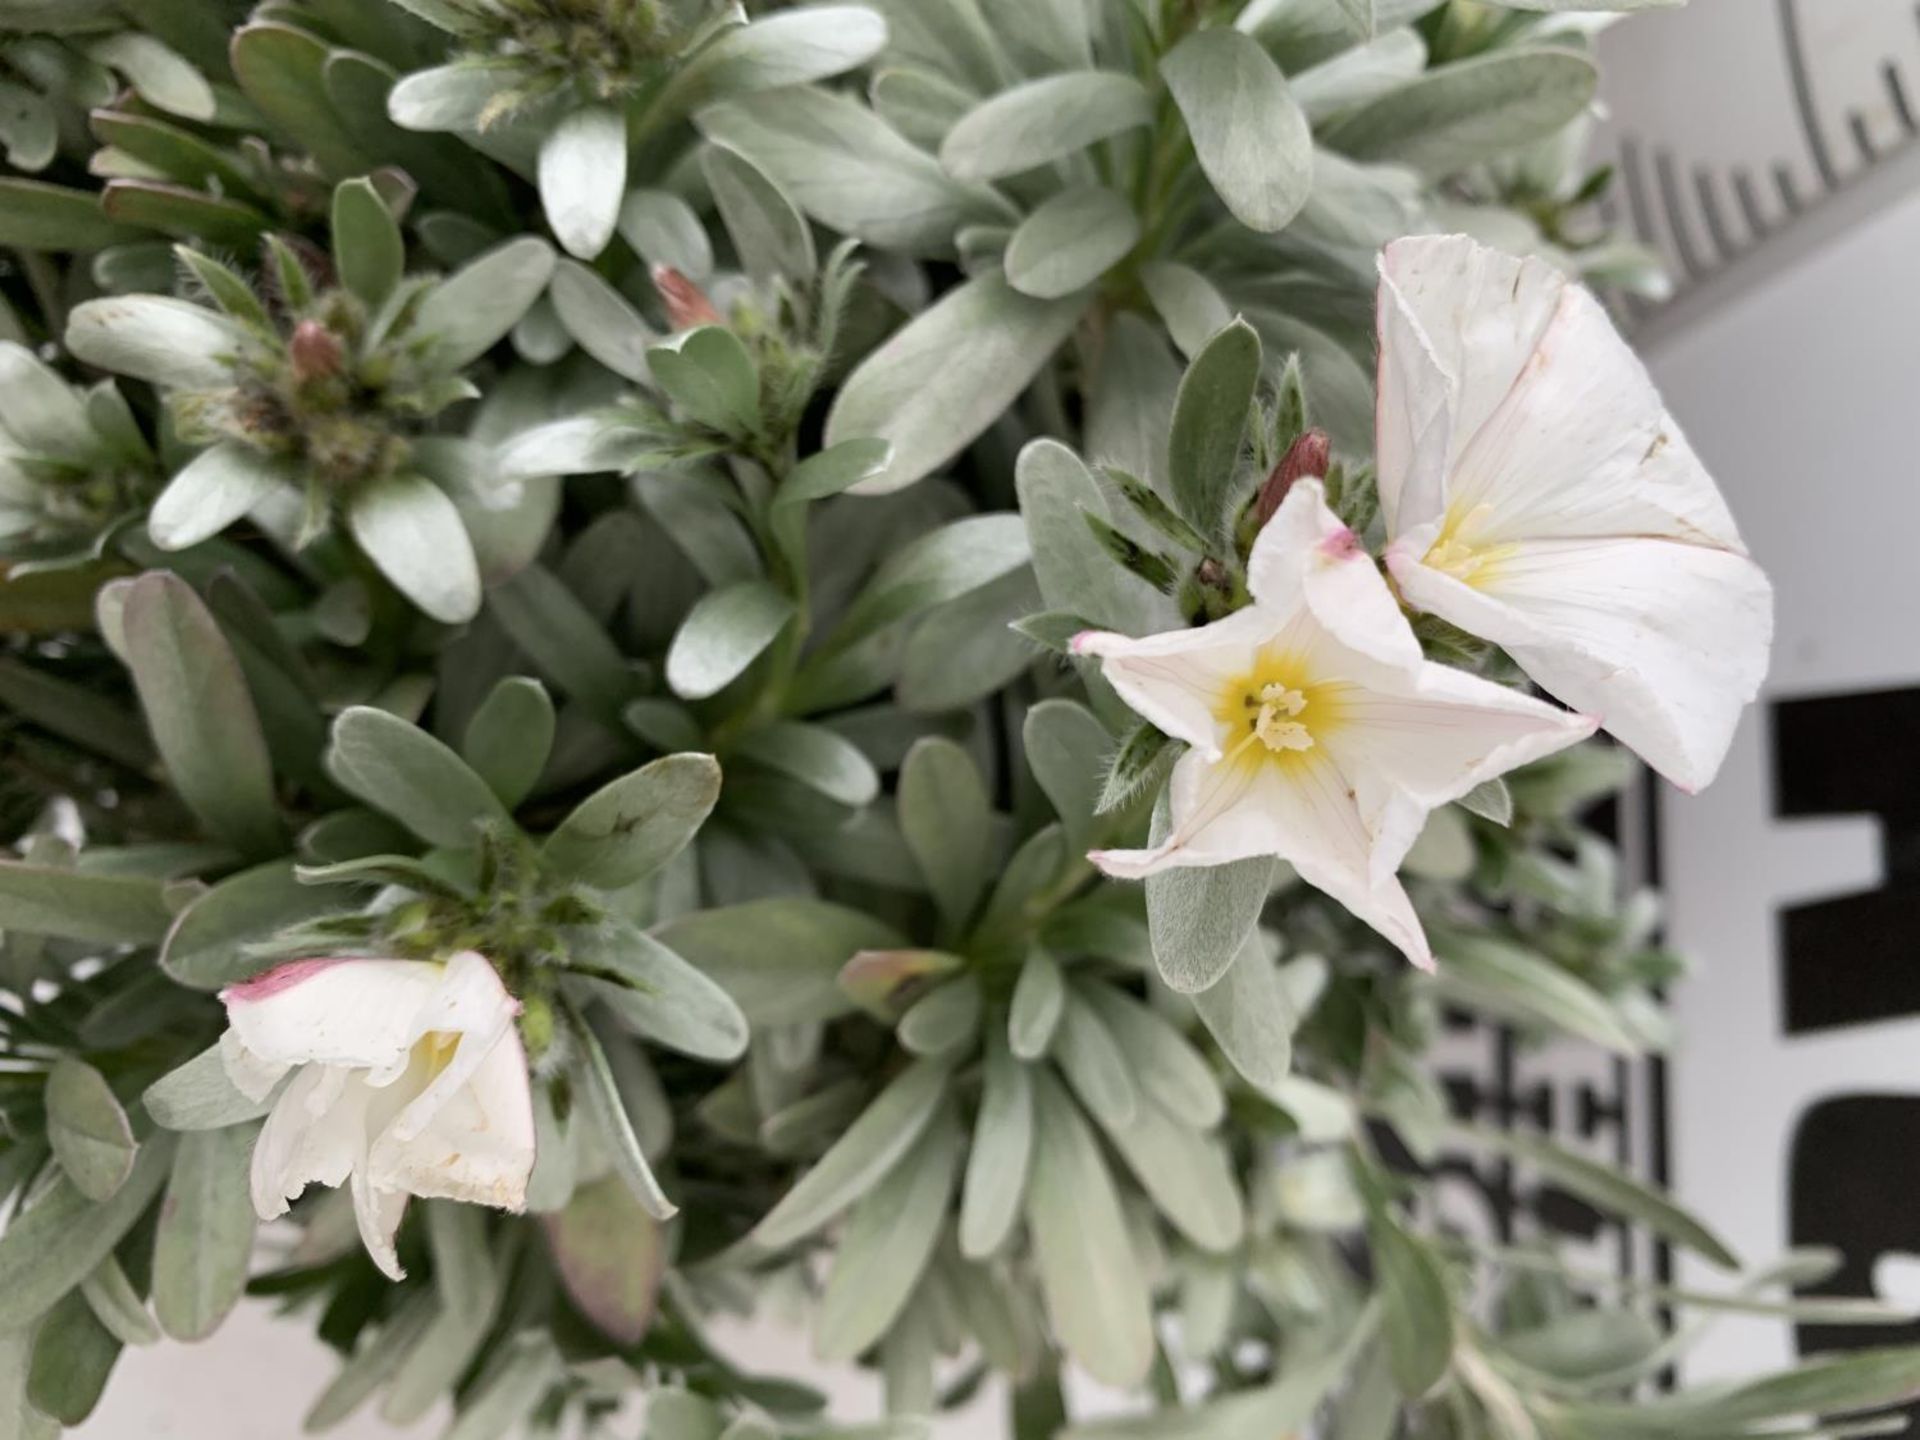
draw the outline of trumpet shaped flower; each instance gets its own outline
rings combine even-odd
[[[1104,676],[1127,703],[1159,729],[1191,747],[1172,772],[1170,830],[1150,849],[1096,852],[1091,858],[1108,874],[1133,879],[1172,867],[1217,865],[1254,856],[1278,856],[1425,967],[1432,963],[1425,936],[1396,872],[1431,811],[1502,773],[1590,736],[1595,722],[1451,667],[1428,662],[1376,564],[1329,509],[1319,480],[1297,480],[1252,547],[1248,576],[1253,604],[1214,624],[1137,639],[1087,631],[1073,640],[1075,652],[1101,657]]]
[[[470,950],[445,962],[351,958],[295,961],[221,992],[231,1026],[220,1042],[229,1079],[248,1097],[261,1101],[284,1082],[253,1151],[251,1177],[254,1208],[263,1220],[280,1216],[309,1183],[350,1186],[362,1240],[382,1272],[402,1279],[394,1241],[409,1196],[443,1198],[521,1210],[534,1158],[534,1126],[526,1059],[515,1024],[520,1008],[487,960]]]
[[[1388,566],[1405,600],[1507,650],[1542,688],[1576,709],[1599,715],[1605,727],[1683,789],[1698,789],[1717,773],[1740,713],[1764,677],[1772,627],[1772,589],[1744,547],[1724,501],[1662,402],[1645,370],[1590,293],[1541,261],[1506,256],[1460,236],[1407,238],[1388,245],[1380,262],[1377,451],[1380,496],[1389,531]]]

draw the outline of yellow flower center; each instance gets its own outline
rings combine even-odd
[[[1449,507],[1441,531],[1423,558],[1423,563],[1430,568],[1439,570],[1470,586],[1481,587],[1492,579],[1500,563],[1512,555],[1516,547],[1509,543],[1488,543],[1483,534],[1493,509],[1485,503],[1465,508],[1457,502]]]
[[[1229,731],[1222,741],[1229,762],[1304,764],[1340,721],[1340,683],[1314,679],[1298,656],[1264,651],[1256,658],[1253,670],[1225,684],[1215,708],[1216,718]]]

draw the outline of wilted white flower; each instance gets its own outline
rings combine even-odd
[[[1505,649],[1542,687],[1571,706],[1601,716],[1603,725],[1675,783],[1691,791],[1711,781],[1724,756],[1740,713],[1764,677],[1772,627],[1772,588],[1746,552],[1727,507],[1633,354],[1592,295],[1543,262],[1500,254],[1462,236],[1406,238],[1387,246],[1380,263],[1377,446],[1380,495],[1391,538],[1386,560],[1405,600]]]
[[[441,963],[372,957],[296,961],[221,992],[230,1023],[221,1050],[232,1083],[256,1101],[286,1080],[256,1144],[251,1170],[254,1206],[263,1220],[281,1215],[309,1183],[350,1184],[361,1236],[377,1265],[395,1280],[402,1277],[393,1242],[410,1194],[521,1210],[534,1158],[534,1127],[526,1059],[515,1024],[520,1008],[486,958],[470,950]]]
[[[1254,603],[1217,623],[1143,638],[1089,631],[1075,638],[1075,652],[1102,657],[1104,675],[1126,702],[1158,728],[1192,747],[1171,776],[1171,827],[1163,842],[1147,850],[1098,852],[1091,858],[1110,875],[1138,878],[1169,867],[1215,865],[1259,855],[1277,855],[1400,947],[1418,965],[1432,963],[1426,938],[1395,872],[1432,811],[1498,774],[1590,736],[1594,722],[1456,669],[1427,661],[1375,563],[1329,509],[1319,480],[1297,480],[1252,549],[1248,579]]]

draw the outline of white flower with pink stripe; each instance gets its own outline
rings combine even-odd
[[[254,1207],[263,1220],[283,1215],[308,1184],[350,1185],[361,1235],[376,1264],[391,1277],[403,1278],[393,1243],[409,1196],[443,1198],[520,1211],[534,1159],[534,1127],[526,1059],[515,1024],[520,1008],[486,958],[468,950],[443,963],[379,958],[314,959],[294,962],[221,992],[231,1026],[220,1043],[228,1075],[240,1091],[259,1101],[284,1084],[255,1146],[251,1172]]]

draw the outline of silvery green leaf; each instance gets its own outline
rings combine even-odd
[[[574,1060],[571,1070],[577,1102],[596,1127],[615,1171],[644,1211],[657,1221],[671,1220],[678,1208],[665,1194],[641,1145],[602,1045],[586,1025],[576,1024],[571,1031]]]
[[[649,266],[669,266],[696,282],[704,282],[714,269],[711,243],[698,215],[686,201],[669,190],[637,189],[628,194],[619,211],[618,232]]]
[[[335,1427],[354,1412],[398,1369],[436,1316],[437,1302],[432,1290],[417,1286],[380,1327],[363,1332],[360,1346],[346,1358],[345,1363],[305,1416],[304,1428],[311,1433],[322,1433]]]
[[[26,935],[46,935],[99,944],[153,944],[164,936],[173,919],[164,883],[151,877],[78,873],[67,867],[0,861],[0,928]]]
[[[979,1034],[982,1000],[979,982],[971,975],[961,975],[938,985],[912,1004],[901,1018],[896,1033],[903,1048],[914,1054],[925,1056],[954,1056],[971,1046]]]
[[[271,1107],[272,1097],[256,1102],[237,1089],[229,1077],[219,1044],[212,1045],[149,1086],[141,1099],[151,1119],[164,1128],[177,1131],[219,1130],[264,1117]]]
[[[156,1234],[153,1263],[153,1300],[160,1327],[174,1339],[192,1341],[210,1336],[238,1301],[245,1286],[256,1223],[249,1186],[249,1159],[254,1139],[250,1126],[197,1130],[184,1136],[179,1143]]]
[[[991,190],[952,179],[933,157],[907,141],[870,110],[852,100],[814,89],[791,89],[743,97],[702,110],[696,121],[706,137],[746,156],[804,211],[833,229],[880,248],[925,255],[950,254],[953,234],[967,223],[1013,219],[1011,206]]]
[[[81,1292],[95,1317],[122,1345],[143,1346],[158,1342],[161,1333],[144,1301],[117,1260],[111,1255],[81,1283]]]
[[[750,1233],[753,1240],[766,1249],[781,1249],[815,1232],[869,1192],[902,1161],[929,1127],[948,1092],[949,1068],[940,1061],[921,1059],[902,1071],[811,1170],[807,1171]]]
[[[876,56],[886,44],[887,28],[881,16],[868,6],[847,4],[819,4],[792,8],[728,29],[679,68],[658,103],[660,114],[677,115],[731,95],[801,86],[854,69]]]
[[[394,86],[388,97],[389,116],[396,125],[415,131],[479,131],[488,112],[497,106],[501,96],[525,80],[525,67],[511,59],[465,59],[456,63],[407,74]]]
[[[0,83],[0,140],[7,162],[17,170],[34,174],[50,164],[58,153],[59,123],[53,108],[39,93],[24,86]]]
[[[978,770],[968,753],[951,740],[932,735],[915,743],[902,765],[898,791],[899,821],[903,833],[948,928],[958,933],[971,915],[987,885],[992,859],[990,802]]]
[[[963,1254],[970,1260],[981,1261],[1000,1249],[1019,1217],[1032,1158],[1034,1135],[1032,1080],[1027,1066],[1015,1059],[1003,1036],[988,1033],[982,1093],[963,1182],[959,1221],[959,1242]]]
[[[140,97],[161,110],[203,123],[215,119],[216,97],[206,78],[183,58],[154,37],[138,30],[126,29],[93,40],[85,48],[89,58],[124,75]]]
[[[835,1018],[855,1008],[838,983],[843,966],[861,950],[902,950],[907,942],[887,925],[863,912],[805,897],[777,897],[687,914],[654,929],[658,939],[722,984],[754,1025],[794,1024]]]
[[[1073,986],[1067,989],[1063,1012],[1051,1051],[1053,1059],[1083,1104],[1110,1132],[1133,1126],[1141,1110],[1141,1099],[1132,1064],[1096,1011],[1084,998],[1083,987]]]
[[[1215,27],[1190,34],[1160,61],[1160,73],[1185,119],[1200,166],[1229,211],[1252,230],[1269,233],[1282,229],[1306,200],[1312,177],[1312,139],[1307,119],[1293,99],[1280,68],[1254,39],[1231,28]]]
[[[0,431],[28,453],[82,464],[98,450],[99,441],[80,391],[69,385],[22,344],[0,340]]]
[[[483,594],[477,559],[457,507],[446,492],[422,475],[386,475],[362,487],[347,503],[347,521],[354,539],[383,575],[427,615],[446,624],[461,624],[477,615]]]
[[[754,362],[742,341],[729,329],[709,324],[673,337],[649,349],[647,360],[654,381],[693,421],[729,435],[751,436],[760,426],[760,381]]]
[[[344,888],[302,884],[291,861],[279,858],[223,878],[186,904],[165,934],[159,962],[171,979],[190,988],[210,991],[249,978],[271,963],[251,953],[249,947],[272,939],[277,932],[354,903],[354,893]],[[0,920],[6,917],[5,906],[0,906]]]
[[[1698,1254],[1725,1271],[1739,1269],[1738,1259],[1712,1230],[1673,1201],[1624,1172],[1580,1156],[1544,1138],[1479,1126],[1455,1125],[1455,1132],[1537,1171],[1540,1176],[1607,1211],[1614,1213]]]
[[[881,70],[872,80],[869,93],[874,108],[893,128],[922,148],[936,151],[957,120],[975,104],[975,95],[938,73],[913,67],[897,67]]]
[[[162,550],[181,550],[196,545],[227,528],[273,490],[298,483],[298,470],[287,461],[277,460],[234,441],[222,441],[197,456],[177,473],[153,504],[148,518],[149,534]]]
[[[538,162],[538,182],[543,212],[564,250],[581,260],[590,260],[600,255],[614,234],[626,188],[627,166],[627,131],[625,117],[616,106],[595,103],[570,110],[555,123],[541,143]]]
[[[617,728],[621,711],[634,696],[635,678],[621,651],[594,618],[553,574],[536,564],[487,592],[488,610],[535,667],[565,693],[581,703],[603,723]]]
[[[506,1440],[531,1416],[563,1369],[549,1337],[522,1332],[496,1358],[492,1369],[479,1380],[451,1426],[443,1432],[441,1440]]]
[[[1069,848],[1077,853],[1087,848],[1098,828],[1096,808],[1104,778],[1104,760],[1116,742],[1089,709],[1073,700],[1047,699],[1029,710],[1023,723],[1022,742],[1028,765],[1066,830]]]
[[[658,339],[626,297],[590,268],[569,259],[558,262],[548,295],[563,326],[582,349],[617,375],[644,384],[651,379],[645,355]],[[567,461],[564,470],[549,470],[542,473],[578,473],[582,469],[613,468],[611,455],[604,462],[591,456]],[[540,427],[534,434],[557,433],[560,427],[592,426],[590,417],[576,417]],[[532,473],[542,467],[536,461],[531,469],[522,464],[508,468]],[[598,439],[599,430],[586,431],[588,440]]]
[[[982,181],[1018,174],[1064,157],[1111,136],[1152,123],[1152,98],[1135,76],[1114,72],[1075,70],[1034,80],[997,93],[962,116],[949,130],[940,148],[940,161],[951,175],[965,181]]]
[[[823,1296],[815,1330],[816,1352],[825,1360],[845,1360],[857,1356],[882,1337],[906,1305],[927,1266],[946,1223],[948,1201],[961,1154],[963,1135],[951,1105],[943,1106],[913,1146],[857,1204],[839,1236],[836,1259]]]
[[[761,576],[765,571],[764,560],[736,509],[722,498],[711,472],[645,472],[634,477],[633,489],[641,504],[711,588]]]
[[[1268,1092],[1288,1078],[1292,1037],[1301,1017],[1281,981],[1258,930],[1250,930],[1223,972],[1211,985],[1191,995],[1196,1011],[1231,1063],[1255,1088]]]
[[[0,1241],[0,1329],[10,1330],[30,1324],[73,1290],[104,1261],[157,1196],[167,1177],[173,1156],[173,1137],[162,1132],[142,1144],[130,1174],[108,1201],[94,1205],[66,1180],[57,1181],[32,1207],[13,1217]]]
[[[1050,607],[1084,617],[1094,625],[1130,633],[1148,633],[1176,622],[1166,598],[1116,563],[1088,527],[1087,518],[1113,519],[1105,494],[1090,470],[1068,447],[1053,439],[1035,439],[1022,448],[1015,465],[1017,492],[1042,596]]]
[[[889,26],[889,56],[930,67],[977,93],[988,93],[1008,83],[1012,69],[977,0],[876,0]]]
[[[911,484],[944,464],[981,433],[1019,395],[1076,326],[1086,305],[1083,296],[1043,301],[1019,293],[998,276],[981,275],[952,290],[868,356],[840,389],[827,420],[827,444],[859,436],[878,436],[893,442],[893,461],[884,476],[862,485],[862,493],[877,493]]]
[[[69,1180],[82,1195],[94,1201],[108,1201],[127,1179],[133,1168],[138,1148],[128,1117],[99,1071],[70,1055],[54,1063],[45,1085],[46,1137]]]
[[[1036,583],[1029,571],[1017,570],[933,610],[913,631],[901,656],[894,699],[905,710],[924,713],[964,709],[1001,690],[1033,665],[1034,651],[1025,638],[1012,628],[1016,621],[1032,614],[1041,602]]]
[[[543,1218],[556,1269],[569,1297],[598,1328],[621,1345],[637,1345],[650,1327],[667,1258],[667,1243],[664,1229],[636,1204],[623,1184],[613,1177],[579,1188],[563,1210]]]
[[[669,686],[684,699],[704,699],[714,695],[738,678],[777,638],[796,614],[793,600],[766,580],[749,580],[709,592],[686,614],[666,656],[665,672]]]
[[[1052,1046],[1064,1013],[1067,999],[1066,984],[1059,965],[1047,951],[1034,947],[1025,957],[1013,994],[1009,1014],[1008,1037],[1012,1054],[1021,1061],[1030,1062],[1040,1059]]]
[[[552,247],[537,237],[522,236],[488,251],[427,292],[414,314],[411,332],[431,343],[433,361],[445,371],[459,370],[480,357],[507,334],[534,301],[547,289],[556,262]]]
[[[548,837],[541,852],[543,864],[565,879],[613,891],[631,884],[658,868],[686,846],[712,809],[720,791],[720,767],[710,754],[681,753],[661,758],[612,781],[581,802]]]
[[[1382,1325],[1391,1371],[1401,1393],[1411,1400],[1420,1397],[1436,1384],[1448,1367],[1454,1344],[1453,1303],[1437,1255],[1387,1215],[1377,1215],[1367,1231],[1384,1298]]]
[[[1291,77],[1344,53],[1368,37],[1353,23],[1352,8],[1357,0],[1252,0],[1234,21],[1237,28],[1254,36]],[[1402,27],[1433,8],[1431,0],[1371,0],[1374,34],[1384,34]]]
[[[428,1239],[439,1305],[431,1323],[409,1347],[380,1406],[382,1418],[396,1425],[413,1424],[445,1396],[471,1364],[494,1321],[501,1285],[488,1249],[484,1212],[475,1206],[451,1202],[433,1202],[426,1209]],[[609,1189],[623,1190],[616,1179],[607,1181]],[[652,1223],[641,1213],[637,1217],[642,1223]]]
[[[707,1397],[679,1387],[661,1386],[649,1397],[647,1417],[647,1440],[717,1440],[723,1421],[719,1408]]]
[[[579,928],[570,933],[566,965],[580,980],[581,987],[631,1029],[658,1044],[694,1057],[720,1062],[736,1060],[747,1050],[748,1024],[733,1000],[717,983],[653,937],[626,921],[610,916],[596,926]]]
[[[1598,79],[1592,60],[1574,51],[1520,47],[1443,65],[1335,120],[1322,134],[1323,143],[1357,160],[1405,163],[1432,177],[1446,176],[1552,134],[1578,116],[1591,100]]]
[[[1027,564],[1030,552],[1024,525],[1016,514],[971,515],[936,529],[889,554],[848,608],[822,647],[827,653],[842,651],[894,624],[965,595]]]
[[[810,227],[790,198],[751,159],[717,142],[702,150],[701,162],[713,199],[746,273],[763,283],[781,275],[794,282],[810,281],[817,269],[817,256]]]
[[[1266,856],[1213,867],[1169,870],[1148,877],[1146,884],[1147,913],[1156,966],[1168,986],[1181,993],[1196,994],[1213,987],[1235,962],[1256,926],[1275,877],[1276,861]],[[1155,833],[1160,832],[1166,807],[1164,800],[1155,810]]]
[[[69,317],[65,343],[76,359],[165,387],[219,390],[234,383],[234,361],[251,343],[243,326],[206,307],[159,295],[134,294],[88,301],[76,307]]]
[[[482,827],[509,824],[506,811],[487,783],[441,741],[389,712],[368,706],[351,706],[334,721],[326,768],[337,783],[372,807],[393,817],[429,843],[446,848],[469,848],[477,844]]]
[[[1236,476],[1262,362],[1260,338],[1245,321],[1235,320],[1208,340],[1189,365],[1177,393],[1169,438],[1169,465],[1172,501],[1183,516],[1204,535],[1221,535],[1232,518],[1227,513],[1235,492]]]
[[[1208,279],[1187,265],[1169,261],[1157,261],[1142,267],[1141,278],[1150,300],[1180,352],[1191,359],[1197,356],[1217,334],[1235,319],[1226,300]]]
[[[1007,282],[1021,293],[1041,299],[1061,298],[1092,284],[1133,249],[1141,233],[1140,222],[1126,198],[1104,186],[1086,186],[1061,191],[1043,202],[1014,232],[1004,255]]]
[[[1350,350],[1324,332],[1275,307],[1248,305],[1243,313],[1273,356],[1296,352],[1301,358],[1307,398],[1315,422],[1330,433],[1336,449],[1364,453],[1371,447],[1374,406],[1374,379],[1369,367],[1361,365]]]
[[[1190,1242],[1206,1251],[1223,1254],[1239,1244],[1245,1231],[1245,1212],[1225,1142],[1221,1138],[1201,1133],[1149,1095],[1141,1098],[1131,1122],[1112,1126],[1095,1110],[1110,1140],[1153,1203]]]
[[[1291,84],[1295,98],[1310,121],[1318,125],[1347,110],[1367,103],[1413,79],[1425,68],[1427,49],[1419,34],[1413,28],[1400,28],[1379,37],[1292,78]]]
[[[167,572],[150,572],[133,580],[123,593],[119,620],[137,693],[173,787],[206,828],[247,856],[278,853],[284,837],[269,755],[252,698],[235,654],[205,605],[186,582]]]
[[[1225,1097],[1206,1059],[1166,1018],[1111,985],[1094,983],[1081,992],[1103,1022],[1135,1070],[1142,1091],[1182,1124],[1195,1129],[1208,1129],[1219,1124],[1226,1114]]]
[[[1457,803],[1471,813],[1498,825],[1507,826],[1512,822],[1514,807],[1512,794],[1503,778],[1496,777],[1477,786]]]
[[[33,1410],[69,1427],[85,1422],[97,1407],[108,1378],[122,1350],[121,1342],[96,1317],[84,1294],[77,1289],[55,1304],[35,1329],[33,1352],[27,1382],[27,1398]]]
[[[484,779],[508,811],[517,806],[532,790],[549,757],[555,726],[553,701],[539,682],[522,676],[509,676],[498,682],[468,722],[461,747],[461,758]]]
[[[1541,1026],[1580,1037],[1603,1048],[1624,1055],[1639,1055],[1647,1049],[1642,1039],[1627,1025],[1608,998],[1582,979],[1549,960],[1518,946],[1484,935],[1450,935],[1441,951],[1440,969],[1431,982],[1449,1001],[1525,1026]]]
[[[1084,68],[1093,62],[1094,9],[1081,0],[981,0],[984,16],[992,26],[997,39],[1008,49],[1011,58],[1030,74]]]
[[[754,730],[740,745],[737,754],[801,782],[838,803],[857,808],[872,802],[880,792],[880,775],[858,747],[824,726],[790,721],[777,721]]]
[[[370,181],[358,179],[341,183],[334,192],[331,216],[333,254],[343,284],[371,309],[381,305],[401,279],[405,269],[405,243],[391,210]]]
[[[1025,1209],[1041,1286],[1052,1327],[1063,1347],[1095,1378],[1108,1385],[1131,1388],[1145,1378],[1155,1352],[1151,1300],[1112,1179],[1090,1130],[1058,1082],[1044,1071],[1034,1072],[1036,1131]]]

